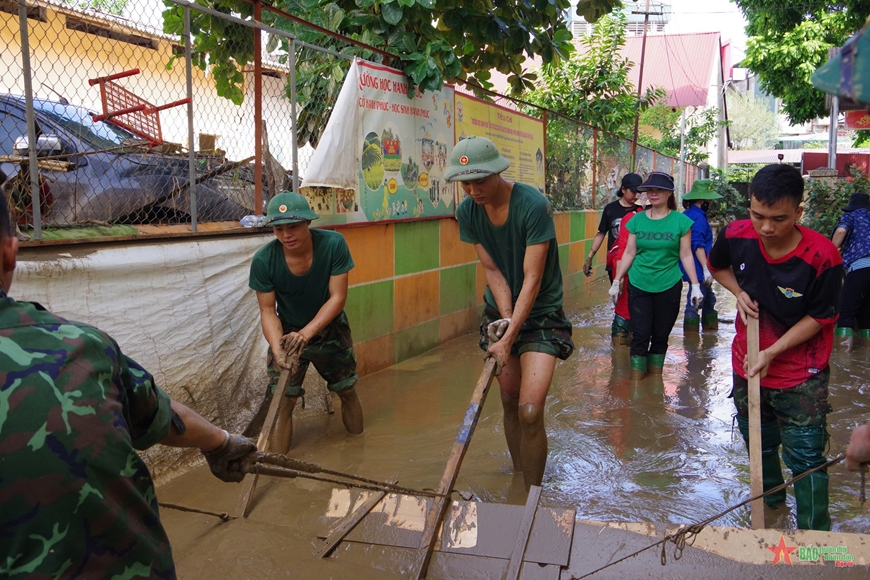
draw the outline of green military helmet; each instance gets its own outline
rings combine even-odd
[[[501,155],[492,141],[484,137],[471,136],[457,143],[451,154],[449,164],[444,173],[447,182],[464,181],[473,181],[503,172],[510,166],[510,162]]]
[[[846,42],[837,54],[813,73],[811,81],[816,88],[828,93],[849,98],[858,103],[870,104],[870,36],[867,32],[867,23],[865,27],[859,31]]]
[[[691,190],[681,197],[686,201],[711,200],[720,199],[722,196],[715,191],[713,187],[712,181],[704,179],[697,179],[693,184]]]
[[[310,207],[306,198],[302,195],[298,193],[290,191],[282,191],[269,202],[267,209],[267,214],[263,224],[265,226],[272,226],[288,224],[292,224],[304,221],[312,221],[320,218]]]

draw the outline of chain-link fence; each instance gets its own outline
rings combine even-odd
[[[92,0],[91,4],[59,0],[0,0],[0,179],[19,229],[36,240],[59,235],[72,226],[109,226],[116,235],[135,225],[134,234],[162,231],[158,226],[174,226],[178,232],[194,230],[207,221],[212,229],[237,227],[245,216],[261,214],[271,194],[300,185],[353,56],[394,65],[390,54],[311,26],[279,10],[258,3],[232,17],[184,0]],[[609,200],[630,165],[630,142],[541,109],[530,112],[546,124],[547,190],[557,209],[600,208]],[[640,146],[637,153],[637,171],[643,174],[654,168],[673,173],[679,163]],[[326,190],[320,197],[315,190],[313,202],[316,212],[333,211],[333,205],[354,203]],[[198,45],[196,32],[210,30],[211,44]],[[528,112],[506,96],[494,99]]]

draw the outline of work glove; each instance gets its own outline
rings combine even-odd
[[[702,284],[707,287],[711,287],[714,281],[714,280],[707,266],[706,265],[702,267],[703,272],[703,277]]]
[[[583,272],[586,277],[591,276],[592,272],[592,264],[593,256],[588,254],[583,266]]]
[[[256,443],[251,439],[240,435],[228,434],[225,430],[226,438],[223,444],[216,449],[209,452],[203,452],[212,473],[221,480],[227,482],[240,482],[244,478],[245,472],[243,465],[244,459],[250,454],[257,452]]]
[[[691,284],[690,286],[689,299],[694,309],[697,310],[701,308],[704,299],[704,295],[701,289],[700,284]]]
[[[487,325],[487,337],[490,343],[493,344],[499,341],[504,334],[511,321],[511,318],[502,318]]]
[[[621,290],[621,278],[613,281],[608,293],[611,298],[615,307],[617,304],[618,300]]]

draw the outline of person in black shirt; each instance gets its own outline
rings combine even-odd
[[[639,174],[629,173],[623,176],[620,189],[615,192],[618,199],[606,205],[603,211],[596,236],[594,237],[591,250],[584,264],[584,273],[588,278],[592,272],[592,261],[601,246],[606,235],[608,240],[607,245],[608,253],[615,242],[619,233],[620,224],[625,215],[630,212],[634,211],[639,207],[635,204],[637,197],[637,188],[644,181]],[[609,253],[606,268],[611,284],[613,277],[613,266],[609,259]]]

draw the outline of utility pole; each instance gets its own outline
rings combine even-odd
[[[632,14],[644,14],[644,24],[642,36],[642,47],[639,68],[638,91],[634,124],[633,137],[631,145],[631,152],[630,171],[634,173],[636,165],[636,152],[638,135],[640,107],[643,87],[643,73],[648,24],[650,15],[662,15],[662,12],[650,13],[650,0],[646,0],[645,12],[633,11]]]

